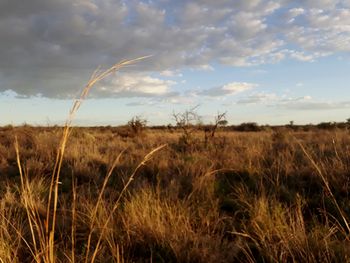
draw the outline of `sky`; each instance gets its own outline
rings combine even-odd
[[[132,59],[144,56],[152,56],[113,74],[92,88],[88,98],[79,110],[74,123],[83,126],[124,124],[134,116],[146,119],[150,125],[174,123],[172,114],[182,112],[197,106],[197,112],[205,123],[213,122],[216,115],[225,111],[229,125],[255,121],[260,124],[286,124],[292,121],[297,124],[316,123],[328,121],[345,121],[350,115],[350,0],[178,0],[130,1],[116,0],[0,0],[0,125],[12,124],[51,125],[64,123],[74,98],[78,97],[84,86],[97,67],[107,68],[124,59]]]

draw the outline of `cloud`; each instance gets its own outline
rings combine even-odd
[[[345,1],[312,1],[319,4],[310,6],[313,8],[306,9],[304,12],[298,14],[298,16],[289,21],[290,25],[286,28],[290,31],[285,33],[288,41],[309,52],[324,53],[327,55],[337,52],[350,51],[350,8],[345,6]]]
[[[290,57],[297,60],[301,61],[310,62],[314,61],[314,55],[308,54],[308,55],[302,52],[293,51],[291,52],[290,53]]]
[[[171,86],[175,85],[177,83],[174,81],[161,79],[141,74],[123,74],[121,75],[117,75],[99,85],[92,95],[98,97],[105,96],[121,98],[126,97],[130,98],[133,97],[166,97],[178,95],[171,90]]]
[[[169,70],[163,70],[165,71],[161,71],[160,74],[161,76],[172,77],[173,77],[177,74],[173,71]]]
[[[191,96],[179,95],[174,95],[176,96],[171,96],[160,98],[158,99],[158,103],[164,104],[166,105],[170,104],[187,105],[191,105],[195,103],[195,98]]]
[[[310,96],[306,96],[301,98],[293,99],[282,101],[276,105],[278,107],[293,110],[316,110],[314,111],[326,110],[345,109],[350,108],[350,101],[342,101],[338,102],[332,101],[319,101],[313,100]]]
[[[298,7],[300,8],[293,8],[288,11],[288,15],[289,14],[291,18],[294,18],[305,13],[305,9]]]
[[[154,56],[129,69],[128,72],[149,75],[168,69],[177,72],[185,68],[194,68],[211,69],[209,65],[222,64],[239,67],[275,63],[287,59],[294,59],[307,62],[339,52],[350,52],[350,6],[347,0],[299,0],[295,1],[287,0],[237,0],[233,6],[231,0],[173,1],[164,0],[144,1],[102,0],[70,0],[50,1],[46,0],[18,1],[0,0],[0,73],[1,77],[0,92],[10,89],[23,96],[39,95],[51,98],[67,98],[75,95],[95,68],[99,65],[111,65],[122,59],[154,54]],[[109,96],[115,94],[115,90],[108,87],[109,92],[99,92],[100,96]],[[170,72],[162,73],[172,77]]]
[[[274,93],[257,93],[255,94],[251,94],[238,100],[235,104],[244,105],[249,105],[253,104],[260,105],[282,109],[293,110],[313,110],[317,111],[322,110],[345,109],[350,108],[350,101],[327,101],[317,100],[308,95],[303,96],[299,97],[294,97],[283,95],[278,95]]]
[[[163,70],[165,71],[161,71],[160,74],[159,72],[160,76],[167,77],[182,77],[183,75],[177,71],[169,70]]]
[[[202,64],[204,65],[200,65],[192,67],[191,70],[198,71],[215,71],[214,67],[211,67],[213,66],[206,64]]]
[[[182,94],[175,94],[175,93],[168,96],[160,97],[154,97],[147,100],[136,101],[125,104],[128,106],[150,106],[155,107],[153,106],[159,107],[168,106],[169,104],[178,105],[191,105],[195,104],[195,97],[191,96],[186,96]]]
[[[256,84],[241,82],[233,82],[223,85],[224,86],[215,87],[205,90],[199,92],[196,94],[212,97],[218,97],[223,96],[232,95],[246,91],[256,87],[258,86]]]
[[[276,94],[272,93],[255,93],[257,94],[252,94],[246,97],[242,98],[237,101],[237,104],[241,104],[245,105],[250,104],[254,104],[269,103],[272,101],[278,100],[278,96]]]

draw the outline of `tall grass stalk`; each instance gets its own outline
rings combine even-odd
[[[77,184],[74,176],[73,174],[72,183],[72,193],[73,197],[72,208],[72,217],[71,236],[72,243],[71,248],[71,262],[74,263],[75,263],[75,241],[76,223],[76,210],[77,192]]]
[[[30,197],[30,188],[28,187],[27,178],[25,178],[23,172],[20,157],[19,151],[19,147],[17,137],[15,137],[15,143],[16,159],[19,171],[21,183],[22,196],[23,202],[24,200],[25,209],[27,216],[29,224],[32,240],[34,248],[34,254],[35,252],[34,259],[35,257],[37,262],[40,262],[40,260],[36,258],[39,253],[38,252],[38,248],[36,240],[36,237],[33,225],[36,223],[31,219],[33,219],[31,213],[33,213],[33,208],[29,206],[28,202],[31,200]],[[39,227],[41,226],[36,226]]]
[[[122,155],[125,150],[119,154],[113,163],[107,174],[107,175],[105,178],[101,189],[96,203],[94,208],[92,212],[90,224],[90,231],[88,237],[87,245],[86,256],[85,262],[87,262],[90,250],[91,239],[93,232],[93,225],[94,225],[98,209],[102,200],[103,195],[108,182],[110,177],[111,176],[113,171],[119,162],[120,159]]]
[[[36,262],[41,262],[41,257],[44,262],[55,262],[55,231],[57,216],[57,214],[59,180],[67,142],[72,128],[72,122],[83,101],[86,99],[91,89],[94,85],[108,76],[124,67],[131,65],[150,56],[145,56],[130,60],[124,60],[116,64],[104,71],[97,69],[92,75],[90,79],[84,88],[79,98],[75,100],[69,112],[68,117],[63,128],[63,133],[60,141],[52,174],[50,184],[46,212],[46,217],[43,224],[39,217],[36,214],[35,207],[31,203],[31,191],[28,185],[28,180],[23,172],[20,158],[18,142],[15,142],[15,147],[17,159],[17,163],[21,179],[22,191],[26,211],[30,228],[32,240],[34,248],[35,258]],[[72,228],[72,239],[74,247],[74,230]],[[74,262],[74,248],[72,246],[72,259]],[[37,235],[40,242],[40,250],[37,243],[37,242]],[[73,217],[75,217],[75,207],[73,207]],[[74,186],[73,191],[77,190]]]
[[[164,144],[154,149],[145,156],[144,158],[136,168],[129,178],[119,195],[110,213],[103,226],[98,240],[93,254],[90,262],[92,263],[95,261],[102,239],[110,221],[114,213],[118,207],[120,203],[120,201],[126,191],[128,187],[134,179],[135,176],[139,170],[142,166],[146,165],[147,162],[151,160],[152,156],[157,152],[167,146],[168,145]],[[86,256],[86,261],[84,262],[87,262],[88,258],[88,253]]]
[[[344,212],[339,205],[330,187],[328,179],[326,178],[321,169],[314,159],[312,157],[305,148],[302,143],[298,140],[297,141],[297,142],[300,147],[315,169],[322,180],[327,192],[331,198],[331,199],[338,211],[346,227],[347,232],[346,237],[349,241],[350,228],[348,220]]]

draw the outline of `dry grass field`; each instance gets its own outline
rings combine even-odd
[[[0,0],[0,263],[293,263],[350,263],[350,0],[52,0]]]
[[[196,130],[185,141],[182,129],[146,129],[136,134],[124,132],[131,127],[74,128],[70,130],[56,183],[56,173],[63,127],[4,127],[0,129],[0,174],[2,182],[0,186],[0,262],[350,262],[349,218],[350,214],[350,133],[345,129],[297,131],[285,128],[256,132],[239,132],[218,130],[216,136],[205,142],[204,131]]]
[[[0,240],[0,262],[119,262],[350,262],[350,205],[349,201],[350,181],[350,144],[349,123],[324,123],[318,126],[296,126],[292,123],[284,127],[260,127],[253,123],[246,123],[236,127],[226,127],[225,113],[218,114],[213,125],[201,125],[194,108],[182,113],[173,113],[176,127],[147,128],[145,120],[135,117],[124,126],[85,128],[72,126],[73,119],[92,86],[112,73],[139,60],[123,61],[104,71],[96,70],[78,98],[74,101],[65,125],[61,127],[4,126],[0,128]]]

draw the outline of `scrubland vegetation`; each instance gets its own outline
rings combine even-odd
[[[350,250],[348,218],[350,214],[349,192],[350,188],[350,133],[345,129],[297,131],[287,128],[255,132],[217,131],[215,136],[205,143],[204,131],[196,129],[186,141],[182,129],[143,129],[135,134],[130,124],[124,127],[73,128],[68,139],[59,177],[56,222],[54,228],[54,241],[46,242],[45,230],[47,214],[53,214],[53,206],[47,211],[51,180],[62,131],[59,127],[34,128],[29,126],[0,128],[0,173],[1,177],[0,224],[0,257],[3,262],[46,262],[45,254],[54,246],[53,260],[57,262],[167,262],[349,262]],[[19,153],[16,155],[15,136],[17,136]],[[18,165],[19,156],[22,177]]]
[[[226,127],[225,113],[218,113],[213,125],[198,125],[198,115],[192,110],[173,114],[177,126],[159,129],[146,127],[147,121],[136,117],[122,127],[71,128],[72,119],[94,84],[131,61],[124,61],[108,70],[95,72],[78,100],[75,99],[65,127],[31,127],[27,125],[16,127],[9,126],[0,128],[0,262],[233,262],[350,262],[349,192],[350,188],[350,145],[349,122],[338,125],[332,123],[317,127],[288,125],[284,127],[261,127],[254,123],[246,123],[236,127]]]

